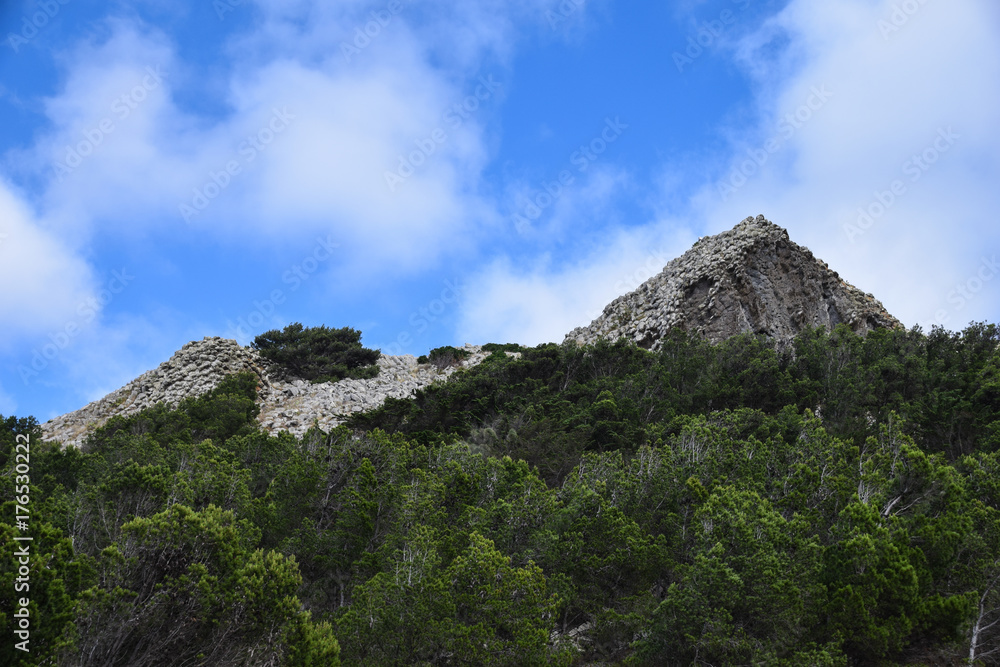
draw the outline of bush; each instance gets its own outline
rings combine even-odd
[[[456,348],[452,346],[443,346],[431,350],[428,355],[422,355],[417,359],[418,363],[432,363],[440,370],[450,366],[458,365],[463,360],[470,356],[470,351],[465,349]]]
[[[363,347],[360,342],[361,332],[347,327],[335,329],[324,326],[304,328],[300,322],[287,325],[283,331],[271,330],[256,337],[250,346],[264,357],[280,365],[289,375],[316,383],[340,380],[346,378],[373,378],[378,372],[377,361],[381,352]]]
[[[522,352],[530,348],[528,348],[516,343],[505,343],[501,344],[497,343],[487,343],[482,346],[483,351],[492,353],[497,352]]]

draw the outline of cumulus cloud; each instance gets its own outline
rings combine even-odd
[[[38,337],[61,330],[65,324],[79,317],[79,311],[93,301],[96,290],[96,282],[88,265],[59,234],[44,227],[19,193],[8,184],[0,180],[0,286],[0,311],[5,314],[0,320],[0,339],[9,345],[29,337]]]
[[[39,136],[32,149],[14,152],[13,160],[45,182],[41,205],[48,219],[65,234],[85,243],[96,230],[145,229],[155,218],[155,212],[173,201],[166,193],[178,191],[178,174],[186,173],[185,126],[192,122],[177,112],[170,98],[171,77],[181,75],[170,45],[162,34],[145,32],[131,22],[111,19],[100,33],[85,40],[60,55],[58,62],[65,72],[65,81],[60,91],[44,100],[44,111],[51,129]]]
[[[529,0],[442,12],[434,3],[404,3],[402,12],[390,12],[386,3],[261,3],[262,22],[227,45],[233,65],[210,92],[166,35],[126,19],[109,19],[96,36],[70,48],[62,58],[66,83],[44,106],[51,128],[32,148],[12,156],[46,183],[42,208],[64,233],[83,240],[97,229],[130,233],[134,230],[175,227],[177,233],[252,238],[331,232],[352,248],[352,256],[404,270],[430,265],[452,246],[444,241],[470,234],[495,217],[492,204],[477,193],[480,174],[491,153],[486,127],[505,95],[502,61],[512,38],[514,20],[538,19],[557,2]],[[188,100],[192,89],[215,97],[204,102],[225,109],[223,114],[206,115]]]
[[[256,100],[270,100],[294,116],[287,133],[269,146],[240,211],[241,220],[251,216],[259,225],[280,233],[290,221],[315,228],[335,227],[338,236],[364,246],[367,258],[409,261],[432,252],[442,239],[458,234],[470,221],[477,200],[469,193],[485,158],[479,121],[462,106],[471,95],[470,107],[489,104],[500,92],[477,82],[467,91],[445,84],[435,74],[418,65],[354,74],[332,75],[284,61],[262,71],[244,95]],[[458,104],[466,118],[451,110]]]
[[[696,239],[689,231],[669,222],[659,225],[651,225],[641,231],[627,230],[609,231],[602,241],[601,248],[587,253],[576,261],[565,265],[557,265],[546,255],[517,264],[505,257],[498,258],[467,282],[466,297],[457,330],[459,340],[482,343],[511,341],[531,345],[547,342],[561,342],[570,329],[585,325],[600,315],[605,305],[619,295],[632,290],[660,271],[669,260],[683,253]]]

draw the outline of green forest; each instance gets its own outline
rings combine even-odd
[[[7,639],[0,645],[0,664],[97,666],[336,665],[997,665],[1000,654],[1000,328],[974,323],[963,331],[877,330],[862,338],[845,327],[807,330],[782,348],[747,334],[715,344],[675,330],[654,353],[620,341],[594,345],[488,345],[489,358],[406,400],[392,399],[328,433],[315,427],[302,437],[264,433],[258,426],[254,374],[233,375],[201,397],[111,420],[75,449],[44,441],[33,417],[1,416],[0,615]],[[16,593],[18,539],[30,533],[30,592]],[[30,654],[16,649],[17,598],[29,598]],[[30,441],[30,475],[19,474],[16,444]],[[16,526],[18,498],[30,495],[27,532]],[[438,364],[456,364],[461,355],[451,348],[427,356]]]

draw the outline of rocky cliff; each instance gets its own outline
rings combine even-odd
[[[832,328],[842,322],[856,332],[865,333],[875,328],[903,326],[870,294],[865,293],[845,281],[809,250],[791,241],[786,230],[760,216],[747,218],[729,231],[700,239],[690,250],[667,264],[662,271],[632,292],[613,300],[590,325],[572,330],[565,339],[590,344],[602,337],[613,340],[623,337],[654,351],[670,327],[699,332],[714,343],[742,332],[767,335],[783,344],[808,325]]]
[[[297,436],[302,435],[315,423],[326,431],[342,423],[352,413],[378,407],[387,397],[404,398],[438,380],[446,378],[457,369],[477,364],[488,355],[477,346],[464,346],[471,354],[457,366],[440,369],[432,364],[419,364],[412,355],[381,357],[378,362],[380,373],[373,379],[346,379],[338,382],[313,384],[300,380],[285,381],[273,365],[251,349],[243,347],[233,340],[212,337],[186,344],[167,361],[117,390],[77,411],[55,418],[42,425],[46,438],[79,447],[89,433],[116,415],[128,416],[161,402],[175,408],[183,398],[200,395],[212,389],[228,374],[248,370],[257,375],[261,426],[268,432],[288,431]]]

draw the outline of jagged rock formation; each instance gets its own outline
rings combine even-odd
[[[782,345],[807,326],[833,327],[842,322],[862,334],[879,327],[902,327],[873,296],[850,285],[807,249],[790,241],[787,231],[760,216],[746,218],[730,231],[700,239],[690,250],[666,265],[662,271],[632,292],[613,300],[590,325],[572,330],[565,340],[591,344],[601,337],[613,340],[624,337],[643,347],[655,350],[670,327],[698,332],[714,343],[743,332],[767,335]]]
[[[459,366],[440,369],[432,364],[419,364],[412,355],[381,357],[378,362],[380,373],[373,379],[347,379],[332,383],[311,384],[302,380],[283,381],[280,371],[255,351],[241,346],[235,340],[208,337],[186,344],[167,361],[117,390],[77,411],[55,418],[42,425],[46,439],[59,441],[66,445],[80,446],[89,433],[116,415],[128,416],[161,402],[175,408],[182,399],[199,395],[213,389],[227,374],[249,370],[258,376],[258,399],[261,411],[258,418],[264,430],[273,433],[286,430],[299,437],[315,424],[327,431],[340,424],[351,414],[379,406],[388,397],[404,398],[438,380],[446,378],[458,368],[473,366],[489,355],[479,347],[467,345],[463,348],[471,353]]]

